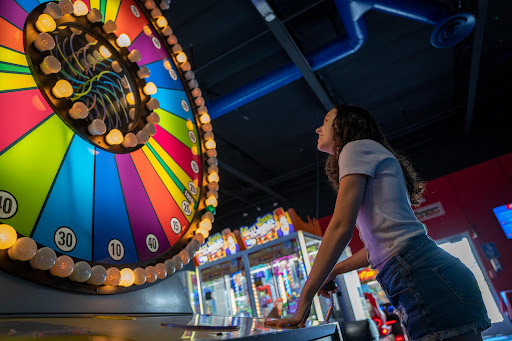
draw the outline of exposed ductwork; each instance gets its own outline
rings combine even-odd
[[[346,37],[328,45],[316,52],[306,56],[312,70],[316,71],[357,51],[365,43],[367,36],[367,28],[363,15],[371,9],[417,21],[435,26],[431,36],[432,45],[439,48],[451,47],[467,37],[471,32],[475,24],[474,15],[465,13],[450,13],[445,7],[425,1],[419,0],[413,2],[409,0],[334,0],[336,7],[344,26],[346,33]],[[239,107],[292,82],[302,77],[301,73],[295,63],[290,63],[240,88],[213,101],[208,104],[209,112],[212,119],[219,117]]]

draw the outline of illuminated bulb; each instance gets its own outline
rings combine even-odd
[[[193,155],[198,155],[198,149],[196,145],[194,145],[191,147],[191,151]]]
[[[199,107],[199,106],[203,106],[205,103],[205,101],[203,97],[198,97],[194,99],[194,101],[195,105]]]
[[[119,269],[115,267],[110,267],[112,268],[107,269],[107,277],[105,281],[105,285],[116,286],[118,286],[121,280],[121,274]]]
[[[161,28],[163,28],[167,26],[168,24],[168,22],[164,16],[161,16],[156,19],[156,25]]]
[[[203,228],[209,231],[212,227],[212,223],[211,220],[207,219],[203,219],[199,224],[199,227],[202,228]]]
[[[178,54],[179,52],[183,52],[183,49],[181,45],[179,44],[177,44],[172,47],[172,51],[174,54]]]
[[[12,226],[5,224],[0,224],[0,250],[8,249],[12,246],[13,246],[17,239],[17,234],[15,230]]]
[[[142,66],[137,72],[137,76],[141,79],[147,78],[150,77],[150,71],[146,66]]]
[[[152,32],[149,26],[145,25],[143,28],[144,33],[148,36],[151,36],[152,34]]]
[[[173,35],[170,35],[167,39],[168,44],[170,45],[174,45],[178,43],[178,40],[176,36],[172,34]]]
[[[85,36],[88,43],[93,44],[93,45],[97,43],[97,39],[96,39],[88,34],[85,35]]]
[[[131,43],[131,41],[128,35],[124,33],[122,33],[117,39],[116,41],[119,47],[128,47]]]
[[[160,9],[163,10],[167,10],[171,7],[170,6],[169,2],[165,1],[161,1],[159,5]]]
[[[133,93],[128,93],[126,96],[127,103],[131,105],[134,105],[135,103],[135,99]]]
[[[94,119],[88,127],[88,132],[92,135],[103,135],[106,131],[106,126],[104,122],[100,119]]]
[[[149,136],[147,132],[143,130],[140,130],[136,135],[138,144],[146,144],[149,140]]]
[[[46,14],[41,14],[35,24],[36,28],[41,32],[50,32],[55,30],[56,28],[56,24],[54,20],[50,15]]]
[[[217,207],[218,203],[217,199],[216,198],[212,196],[213,197],[209,197],[205,202],[207,206],[210,206]]]
[[[213,157],[217,157],[217,153],[216,149],[211,149],[206,151],[206,155],[210,158]]]
[[[192,96],[195,97],[200,97],[202,96],[202,92],[200,88],[197,87],[195,88],[191,91]]]
[[[154,136],[156,134],[156,130],[155,125],[151,123],[148,123],[144,126],[143,131],[144,131],[150,136]]]
[[[187,120],[186,125],[189,130],[193,130],[194,126],[193,122],[191,120]]]
[[[146,0],[144,3],[144,7],[145,5],[146,9],[151,10],[155,8],[156,6],[155,2],[153,1],[155,0]]]
[[[192,238],[198,241],[199,245],[202,245],[204,243],[205,239],[203,235],[199,235],[197,234]]]
[[[211,221],[212,223],[214,220],[214,216],[212,212],[208,211],[206,211],[201,217],[201,219],[205,220],[206,219]]]
[[[176,60],[180,63],[185,63],[187,61],[187,57],[185,53],[183,52],[179,52],[176,56]]]
[[[143,285],[146,281],[146,271],[143,269],[139,267],[140,268],[136,268],[133,270],[134,276],[134,284],[137,285]]]
[[[23,237],[18,239],[17,239],[11,248],[12,249],[12,253],[16,260],[27,261],[34,257],[36,253],[37,249],[37,245],[34,240],[28,237]]]
[[[84,2],[80,0],[76,0],[74,3],[73,8],[74,6],[73,14],[78,17],[78,16],[82,16],[86,15],[89,11],[88,8]]]
[[[219,185],[218,182],[213,181],[208,183],[207,188],[209,190],[217,190],[219,189]]]
[[[30,265],[35,269],[44,270],[48,270],[52,268],[55,264],[57,257],[53,249],[46,247],[44,247],[37,250],[35,255],[30,261]]]
[[[52,93],[58,98],[70,97],[73,93],[73,89],[71,85],[68,81],[64,80],[58,80],[55,85],[52,89]]]
[[[123,88],[128,89],[130,88],[129,82],[128,81],[126,77],[127,76],[123,77],[121,81],[121,86],[122,84]]]
[[[218,159],[215,157],[211,157],[213,158],[208,158],[207,160],[207,164],[210,166],[214,165],[218,165]]]
[[[107,278],[107,272],[105,268],[100,265],[96,265],[92,267],[91,271],[91,275],[87,283],[98,286],[104,284]]]
[[[149,96],[153,95],[157,93],[157,89],[156,85],[152,82],[149,82],[144,86],[143,91],[147,96]]]
[[[77,35],[83,34],[82,33],[82,31],[76,28],[72,27],[70,27],[70,30]]]
[[[106,135],[105,139],[108,144],[113,145],[118,145],[122,143],[123,141],[123,134],[117,129],[113,129]]]
[[[219,169],[217,165],[211,165],[213,166],[209,166],[207,172],[208,170],[208,174],[217,173],[219,172]]]
[[[206,124],[210,122],[211,121],[210,116],[206,113],[204,114],[202,114],[199,118],[199,119],[202,124]]]
[[[207,141],[212,140],[214,137],[214,135],[212,131],[211,131],[204,133],[203,138]]]
[[[142,57],[139,51],[137,50],[133,50],[129,53],[128,57],[129,61],[133,63],[139,62],[142,58]]]
[[[58,4],[64,15],[73,13],[74,9],[74,7],[70,0],[60,0]]]
[[[40,67],[42,72],[47,75],[60,72],[61,70],[61,65],[57,58],[53,56],[49,55],[44,58],[42,64],[41,62]]]
[[[190,89],[198,88],[199,85],[197,80],[195,79],[191,79],[193,80],[188,81],[188,85]],[[196,95],[195,97],[197,97]]]
[[[212,131],[212,127],[211,123],[205,123],[207,124],[203,124],[201,127],[201,128],[203,131],[204,132],[208,132]]]
[[[172,68],[171,64],[169,60],[165,60],[163,63],[164,68],[167,70],[173,69]]]
[[[188,264],[190,261],[190,254],[185,250],[181,250],[178,254],[179,255],[184,265]]]
[[[157,278],[160,279],[164,279],[166,276],[167,278],[167,270],[166,266],[162,263],[158,263],[155,265],[155,269],[157,274]]]
[[[121,279],[119,285],[121,286],[128,287],[134,284],[135,278],[135,276],[134,271],[129,268],[125,268],[120,271]]]
[[[99,49],[99,51],[102,57],[106,59],[111,57],[112,54],[111,53],[105,46],[101,46]]]
[[[171,259],[167,259],[164,263],[165,266],[167,271],[168,276],[170,276],[176,272],[176,270],[173,261]]]
[[[112,69],[117,73],[121,73],[122,72],[122,68],[118,61],[113,61],[111,64]]]
[[[133,120],[135,120],[135,116],[136,112],[135,108],[131,108],[129,111],[129,117]]]
[[[102,27],[104,32],[108,34],[113,33],[117,30],[117,25],[111,20],[107,20],[103,25]]]
[[[98,9],[94,8],[90,10],[90,11],[87,15],[87,19],[92,23],[100,22],[104,19],[103,18],[102,14]]]
[[[160,118],[158,114],[154,112],[152,112],[146,117],[146,121],[149,123],[154,124],[158,124],[160,122]]]
[[[163,35],[168,37],[168,36],[172,35],[173,31],[170,26],[167,26],[162,29],[162,33]]]
[[[12,247],[8,249],[8,257],[13,260],[17,260],[16,256],[15,258],[13,251],[13,248]]]
[[[196,231],[197,234],[201,234],[204,238],[204,239],[208,238],[209,234],[209,231],[205,230],[207,229],[204,229],[201,228]]]
[[[87,262],[83,261],[78,261],[80,262],[75,263],[73,272],[70,277],[71,280],[82,283],[88,281],[91,276],[91,271],[92,271],[91,267]]]
[[[87,117],[89,113],[89,111],[86,105],[82,102],[75,102],[69,112],[70,117],[76,120],[79,119],[83,119]]]
[[[158,19],[157,18],[162,16],[162,12],[157,8],[153,8],[155,9],[152,9],[150,13],[152,18],[154,19]]]
[[[206,106],[203,105],[203,106],[198,107],[197,110],[198,114],[201,115],[208,113],[208,111],[206,107]]]
[[[218,174],[214,172],[214,173],[209,174],[208,177],[208,182],[219,182],[219,178]]]
[[[213,197],[217,199],[218,199],[218,192],[215,190],[210,190],[212,191],[208,191],[206,195],[207,198]]]
[[[185,62],[180,65],[180,69],[185,72],[189,71],[191,70],[191,66],[189,62],[187,62],[189,61]]]
[[[50,273],[54,276],[58,277],[65,278],[71,275],[74,269],[74,263],[71,257],[67,256],[68,255],[64,255],[57,258],[55,263],[53,267],[51,268],[50,269]]]
[[[176,270],[177,271],[181,270],[183,267],[183,262],[180,256],[176,255],[172,257],[171,260],[173,263]]]
[[[62,17],[63,13],[61,8],[57,4],[53,2],[48,2],[43,13],[50,15],[54,20],[59,19]]]
[[[130,132],[126,134],[123,139],[122,144],[124,147],[129,148],[135,147],[137,144],[137,139],[136,135]]]
[[[160,108],[160,106],[158,100],[155,98],[151,98],[146,104],[146,106],[148,110],[153,111]]]
[[[148,283],[152,283],[156,281],[157,277],[157,272],[154,266],[148,266],[145,268],[146,274],[146,280]]]

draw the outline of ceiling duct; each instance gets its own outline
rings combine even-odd
[[[355,52],[363,45],[367,37],[367,29],[365,20],[363,16],[366,12],[372,9],[434,26],[431,38],[432,45],[441,48],[453,46],[468,36],[471,32],[475,24],[474,15],[466,13],[450,13],[445,7],[425,1],[395,0],[377,0],[373,1],[351,0],[334,0],[337,10],[342,21],[347,35],[343,38],[328,45],[316,52],[305,56],[314,72]],[[213,101],[208,104],[209,112],[212,119],[219,117],[237,108],[296,80],[303,76],[295,63],[290,63],[244,86]]]

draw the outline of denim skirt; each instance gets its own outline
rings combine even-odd
[[[409,239],[402,249],[387,262],[379,273],[377,278],[392,305],[401,313],[402,323],[413,341],[425,341],[442,340],[471,332],[481,332],[491,326],[477,282],[473,274],[458,258],[454,257],[436,245],[434,241],[426,235],[420,235]]]

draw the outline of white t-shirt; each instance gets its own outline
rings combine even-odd
[[[368,253],[368,259],[372,268],[382,269],[387,260],[397,253],[407,239],[422,234],[427,234],[424,226],[416,217],[411,207],[404,176],[400,164],[394,155],[382,145],[372,140],[367,139],[349,142],[342,150],[339,157],[339,180],[349,174],[364,174],[368,176],[365,191],[357,218],[356,223],[361,238]]]

